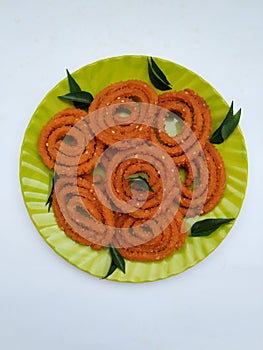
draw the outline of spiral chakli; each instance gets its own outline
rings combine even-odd
[[[174,157],[174,161],[179,165],[185,163],[186,160],[194,158],[199,151],[205,144],[208,139],[211,129],[212,120],[209,108],[205,101],[193,91],[189,89],[184,89],[186,90],[167,92],[159,95],[158,106],[161,107],[158,114],[155,117],[154,124],[155,128],[151,132],[151,140],[159,144],[170,155]],[[165,127],[165,122],[168,118],[174,118],[177,122],[178,129],[181,129],[176,135],[172,137],[167,134]]]
[[[207,213],[213,209],[218,203],[222,197],[224,193],[226,181],[226,173],[225,169],[224,162],[218,150],[209,142],[207,142],[204,148],[204,152],[207,164],[209,176],[207,197],[204,205],[201,212],[201,215]]]
[[[159,235],[155,235],[148,229],[143,233],[149,236],[147,242],[142,244],[136,245],[134,243],[135,239],[134,234],[134,230],[138,224],[143,224],[144,220],[137,220],[133,218],[120,217],[117,224],[122,227],[129,227],[130,231],[130,235],[123,236],[122,234],[116,234],[113,238],[113,244],[120,247],[118,249],[122,256],[130,260],[143,261],[155,261],[164,259],[183,246],[187,237],[186,230],[182,214],[178,211],[177,213],[169,224]],[[155,226],[159,226],[158,220],[154,220]],[[170,211],[169,207],[166,211]]]
[[[130,200],[134,197],[135,199],[134,208],[134,212],[130,213],[131,216],[141,218],[148,218],[152,217],[158,208],[162,200],[163,194],[163,190],[161,185],[160,176],[157,170],[153,165],[148,162],[136,158],[132,158],[124,161],[113,171],[111,184],[113,193],[115,197],[126,202]],[[148,198],[144,202],[143,189],[138,186],[134,186],[128,178],[142,172],[147,175],[149,185],[151,186],[153,192],[148,192]]]
[[[94,249],[99,249],[103,246],[108,246],[112,239],[114,232],[114,216],[112,210],[102,204],[98,199],[94,190],[93,177],[92,175],[85,175],[85,177],[72,178],[63,176],[58,179],[55,184],[53,203],[53,207],[55,216],[59,225],[65,232],[68,236],[82,244],[91,245]]]
[[[39,153],[44,163],[50,168],[56,167],[57,174],[70,176],[76,172],[80,175],[90,172],[94,167],[99,157],[104,152],[104,146],[102,142],[93,137],[87,121],[87,114],[85,111],[75,108],[68,108],[58,113],[45,125],[41,131],[38,142],[38,147]]]
[[[158,103],[158,95],[152,87],[146,83],[138,80],[130,80],[128,81],[115,83],[107,87],[97,94],[90,106],[89,111],[91,113],[97,110],[97,118],[92,118],[91,125],[91,129],[103,143],[110,146],[119,141],[123,141],[132,138],[148,138],[149,132],[149,128],[147,125],[147,116],[151,116],[151,108]]]
[[[178,172],[172,159],[158,146],[148,141],[141,144],[141,140],[133,139],[126,148],[121,145],[122,142],[117,143],[116,148],[120,143],[121,147],[117,152],[112,152],[111,148],[108,148],[100,159],[98,164],[105,169],[105,192],[101,193],[98,188],[97,194],[99,199],[103,202],[109,198],[118,212],[127,213],[134,218],[149,219],[156,215],[161,217],[164,211],[175,199],[179,200],[180,196],[180,188],[181,184]],[[132,186],[130,177],[141,173],[146,174],[148,182],[153,191],[143,191],[135,186]],[[107,152],[110,152],[111,157],[107,157]]]
[[[54,168],[55,163],[58,151],[63,141],[63,139],[75,124],[86,115],[86,112],[82,110],[74,108],[68,108],[61,111],[54,116],[52,118],[42,129],[39,136],[38,141],[38,151],[45,165],[50,169]]]
[[[130,80],[112,84],[98,93],[91,104],[88,112],[75,108],[68,108],[58,113],[45,125],[40,133],[38,144],[39,153],[44,163],[57,174],[53,196],[53,210],[59,226],[71,238],[81,244],[88,245],[98,250],[111,244],[127,259],[141,261],[155,261],[164,259],[183,246],[187,237],[184,218],[205,214],[215,207],[224,194],[226,175],[223,161],[218,151],[208,140],[211,129],[211,116],[209,108],[203,98],[190,89],[163,93],[158,96],[154,89],[146,83],[138,80]],[[176,120],[177,132],[174,137],[166,131],[166,124],[168,119]],[[179,176],[182,171],[184,176]]]
[[[186,173],[186,177],[184,181],[182,181],[182,187],[180,205],[180,210],[185,216],[190,217],[198,215],[203,215],[211,210],[216,206],[223,195],[225,187],[225,183],[226,177],[224,164],[222,158],[216,148],[209,142],[207,142],[202,153],[198,154],[195,158],[179,167],[184,169]]]

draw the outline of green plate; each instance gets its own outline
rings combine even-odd
[[[20,163],[20,180],[22,193],[27,210],[36,228],[44,239],[59,255],[78,268],[96,276],[101,277],[105,275],[110,265],[110,256],[108,250],[94,251],[89,247],[80,245],[68,238],[58,226],[52,211],[49,213],[45,204],[49,193],[50,179],[50,172],[41,161],[37,149],[37,141],[40,130],[55,113],[69,106],[69,104],[58,99],[57,96],[68,93],[68,85],[66,77],[54,87],[45,97],[35,111],[26,130],[21,150]],[[126,275],[117,269],[108,279],[123,282],[139,282],[154,281],[178,274],[195,265],[216,249],[229,232],[234,223],[230,223],[219,229],[208,237],[188,238],[183,248],[164,260],[150,263],[126,261]],[[201,218],[212,217],[232,217],[237,218],[245,195],[247,180],[247,157],[244,139],[239,126],[230,137],[222,144],[217,146],[224,160],[227,174],[227,182],[224,196],[215,209]],[[91,92],[94,96],[102,89],[112,83],[123,80],[134,79],[139,79],[150,83],[147,70],[147,57],[130,55],[101,60],[80,69],[72,74],[83,90]],[[213,130],[219,125],[226,114],[229,107],[225,101],[213,87],[198,75],[179,65],[156,57],[156,61],[164,72],[175,90],[190,88],[194,90],[206,100],[211,110],[213,119]]]

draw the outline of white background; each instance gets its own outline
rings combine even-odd
[[[132,0],[104,1],[58,0],[32,1],[0,0],[0,29],[1,149],[1,190],[0,293],[0,348],[4,350],[42,349],[115,350],[121,349],[238,350],[249,349],[258,350],[263,348],[263,236],[261,220],[262,216],[262,145],[263,125],[262,121],[263,29],[262,22],[263,2],[259,0],[183,1]],[[35,109],[46,93],[65,76],[65,67],[72,71],[99,59],[123,54],[140,54],[161,57],[181,64],[199,74],[213,85],[229,103],[233,99],[237,108],[242,107],[241,127],[246,138],[249,160],[249,180],[246,198],[239,217],[229,235],[215,252],[198,265],[182,274],[159,282],[139,284],[123,284],[100,280],[73,267],[57,255],[43,240],[31,222],[23,203],[19,183],[19,155],[25,129]]]

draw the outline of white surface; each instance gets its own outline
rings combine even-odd
[[[1,128],[1,188],[0,321],[0,348],[4,350],[81,349],[121,349],[238,350],[249,349],[258,350],[263,348],[263,265],[262,252],[263,240],[261,220],[262,214],[262,118],[262,63],[263,49],[262,38],[263,28],[262,24],[263,2],[254,0],[188,1],[113,1],[50,1],[15,1],[1,0],[0,6]],[[25,209],[20,191],[18,172],[19,154],[24,132],[33,112],[46,93],[65,76],[65,67],[73,71],[98,59],[123,54],[140,54],[158,56],[184,65],[208,80],[229,102],[233,99],[237,108],[243,107],[241,126],[247,142],[250,168],[249,183],[243,208],[233,230],[216,251],[205,260],[185,273],[165,280],[147,284],[121,284],[99,280],[74,268],[54,253],[36,231]]]

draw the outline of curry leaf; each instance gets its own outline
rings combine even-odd
[[[81,90],[80,86],[78,84],[75,80],[71,75],[67,69],[66,69],[68,81],[69,87],[71,93],[80,92]]]
[[[110,276],[117,268],[121,270],[124,274],[125,272],[125,261],[124,259],[117,249],[111,244],[109,244],[109,248],[111,257],[111,264],[107,273],[103,278],[104,279]]]
[[[59,98],[72,101],[74,106],[83,110],[88,111],[89,106],[92,100],[93,100],[93,96],[89,93],[88,92],[82,91],[80,87],[76,81],[72,76],[66,68],[69,87],[70,93],[73,94],[81,93],[83,92],[90,95],[90,97],[91,101],[87,103],[87,101],[82,102],[82,101],[77,100],[68,98],[63,98],[63,96],[59,96]],[[66,94],[65,96],[67,96]]]
[[[148,71],[149,77],[153,85],[158,89],[162,91],[169,90],[173,89],[172,88],[170,83],[163,72],[162,71],[153,59],[152,57],[148,58],[147,57],[148,67]]]
[[[125,273],[125,261],[121,254],[119,252],[114,246],[110,244],[109,246],[110,250],[110,253],[112,257],[112,259],[117,267],[118,268],[124,273]]]
[[[105,279],[111,275],[117,268],[117,266],[114,261],[113,259],[111,262],[111,264],[107,273],[103,278],[104,279]]]
[[[69,93],[67,94],[62,96],[58,96],[60,99],[67,100],[75,102],[79,102],[88,105],[92,102],[93,98],[93,96],[88,92],[84,91],[80,91],[78,92]]]
[[[223,142],[230,136],[237,126],[239,122],[241,115],[241,110],[240,108],[236,114],[234,114],[233,109],[233,100],[225,118],[221,124],[215,131],[212,135],[210,139],[210,142],[214,144],[219,144]]]
[[[47,200],[45,204],[47,207],[48,205],[48,211],[49,213],[52,205],[52,204],[54,188],[56,182],[58,178],[57,172],[56,174],[54,171],[54,176],[53,174],[51,179],[50,186],[50,192]]]
[[[168,85],[170,85],[170,83],[167,79],[165,75],[158,66],[155,62],[152,57],[150,57],[150,61],[153,69],[157,76],[158,75],[162,80],[162,81]]]
[[[125,178],[131,182],[131,184],[135,183],[140,187],[149,190],[150,192],[154,192],[153,188],[150,185],[148,181],[148,176],[146,173],[142,172],[138,172],[138,173],[133,174]]]
[[[191,235],[189,235],[193,237],[204,236],[208,236],[222,225],[226,224],[234,220],[234,218],[213,218],[209,219],[205,219],[194,223],[192,227],[191,228]]]

